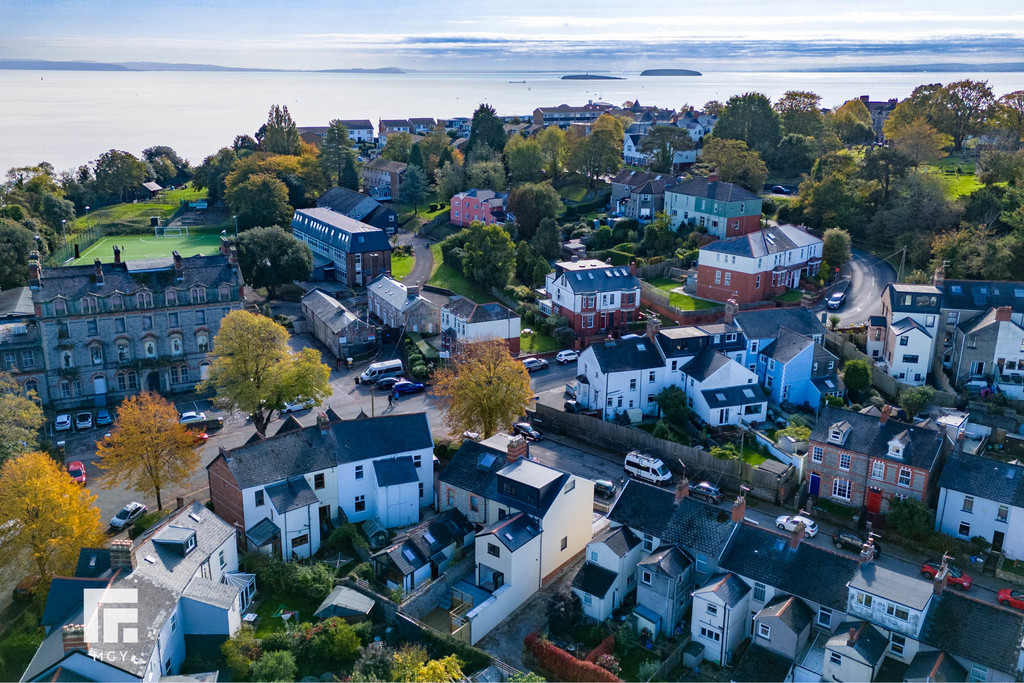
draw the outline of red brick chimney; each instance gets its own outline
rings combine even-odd
[[[863,627],[863,622],[860,628],[849,627],[847,645],[851,647],[857,642],[860,632]]]
[[[804,522],[798,522],[791,533],[791,536],[789,544],[790,548],[797,549],[804,535],[806,528]]]
[[[95,276],[95,280],[97,285],[103,285],[104,283],[102,265],[100,259],[95,259],[94,262]]]
[[[83,624],[65,624],[62,629],[62,636],[63,652],[67,653],[75,649],[79,649],[84,651],[88,651],[88,644],[85,639],[85,628]]]
[[[939,568],[933,580],[933,593],[936,595],[941,595],[944,590],[948,573],[948,560],[950,559],[948,555],[944,554],[941,561]]]
[[[114,258],[114,265],[121,265],[121,251],[119,247],[115,245],[113,248]]]
[[[678,503],[689,496],[689,482],[687,478],[683,477],[680,481],[676,488],[675,495],[675,502]]]
[[[523,436],[518,435],[511,435],[508,440],[507,449],[507,461],[510,464],[522,458],[527,458],[529,451],[529,444]]]
[[[879,420],[882,425],[886,424],[892,412],[892,406],[887,404],[882,408]]]
[[[41,267],[38,258],[38,252],[33,252],[34,259],[31,255],[28,263],[29,275],[29,283],[30,289],[39,289],[41,281]]]
[[[735,523],[742,523],[745,517],[746,504],[745,501],[745,496],[741,493],[733,503],[731,513],[731,521]]]
[[[708,174],[707,181],[710,183],[717,182],[720,178],[718,169],[714,169]]]
[[[725,305],[724,322],[728,324],[732,324],[735,316],[738,311],[738,303],[734,297],[727,300]]]
[[[1012,308],[1007,306],[996,308],[995,315],[995,320],[1001,322],[1010,322],[1012,313]]]
[[[629,267],[630,273],[633,277],[637,276],[637,269],[636,262],[632,260]]]
[[[317,425],[319,428],[322,435],[326,436],[328,431],[329,421],[328,416],[324,413],[320,413],[317,417]]]
[[[183,260],[179,253],[176,249],[172,254],[175,271],[176,280],[180,282],[184,280],[184,273]]]
[[[228,255],[230,250],[230,242],[228,238],[224,236],[221,236],[220,241],[219,252],[225,255]]]
[[[874,553],[873,538],[869,537],[867,541],[862,545],[858,560],[859,564],[863,566],[868,564],[874,559]]]
[[[134,571],[137,565],[136,550],[132,541],[127,539],[116,539],[111,542],[109,547],[110,559],[110,565],[112,569],[122,568],[126,574]]]

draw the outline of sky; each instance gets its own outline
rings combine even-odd
[[[635,70],[659,66],[713,70],[805,69],[826,66],[917,64],[941,61],[988,62],[1024,61],[1024,4],[1019,0],[857,0],[721,0],[714,2],[591,0],[272,0],[0,0],[0,58],[64,60],[189,62],[242,67],[294,69],[371,68],[390,66],[427,70]]]

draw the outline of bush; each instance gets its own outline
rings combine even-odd
[[[618,678],[605,669],[592,662],[578,660],[574,657],[548,641],[541,640],[535,632],[528,635],[524,641],[526,647],[544,669],[551,672],[557,680],[571,682],[582,681],[617,682]]]
[[[556,342],[561,346],[568,346],[572,344],[575,339],[575,333],[571,328],[566,326],[567,327],[559,327],[553,331],[552,335]]]
[[[422,380],[426,379],[429,375],[429,371],[426,365],[421,363],[412,366],[410,373],[414,379],[418,380]]]
[[[260,682],[294,681],[296,676],[296,664],[293,655],[285,650],[276,652],[265,652],[252,667],[252,680]]]
[[[660,662],[655,659],[648,659],[640,664],[637,670],[638,674],[637,677],[639,681],[651,681],[660,667]]]
[[[900,534],[911,539],[924,539],[934,528],[932,512],[919,501],[910,498],[902,500],[894,499],[891,504],[891,509],[886,521]]]
[[[566,207],[565,218],[570,219],[585,215],[591,212],[604,208],[608,203],[611,193],[609,192],[602,192],[595,199]]]
[[[590,651],[586,657],[586,661],[594,662],[602,655],[614,652],[616,640],[614,632],[603,639],[594,649]]]
[[[617,658],[611,654],[602,654],[596,659],[596,664],[613,675],[617,677],[621,670],[620,664]]]
[[[351,574],[359,578],[369,581],[375,578],[373,567],[369,562],[362,562],[352,569]]]
[[[421,635],[420,642],[426,649],[431,659],[440,659],[453,654],[461,661],[463,670],[467,672],[474,672],[482,670],[492,663],[492,657],[487,653],[449,635],[440,633],[429,629],[424,629]]]
[[[762,215],[767,218],[772,218],[778,210],[778,204],[770,197],[764,196],[766,197],[762,197]]]
[[[614,246],[613,249],[623,252],[632,254],[635,253],[635,244],[628,242],[624,242]]]
[[[292,633],[284,632],[272,632],[265,635],[261,640],[262,648],[264,652],[291,650],[295,643],[295,639]]]
[[[337,552],[344,548],[346,541],[353,549],[358,548],[368,549],[369,545],[367,540],[360,530],[355,524],[349,523],[345,523],[334,530],[330,535],[324,545],[325,550],[332,552]]]
[[[15,680],[25,671],[43,640],[43,635],[24,631],[17,631],[8,635],[0,644],[0,653],[2,653],[2,665],[0,669],[5,670],[11,674],[10,679]]]
[[[318,604],[324,600],[332,590],[335,576],[334,571],[328,564],[321,562],[310,565],[291,565],[298,567],[291,582],[291,588],[304,596],[312,603]]]
[[[256,639],[251,628],[243,627],[235,636],[226,640],[221,647],[221,651],[225,658],[226,663],[234,675],[234,679],[239,681],[252,680],[252,669],[254,662],[262,656],[262,645],[260,640]]]
[[[630,650],[634,649],[639,646],[639,636],[633,629],[627,626],[622,626],[615,632],[614,651],[620,658],[624,658]]]
[[[526,301],[534,299],[532,289],[523,285],[509,285],[504,288],[504,294],[509,297],[519,301]]]
[[[170,512],[169,510],[156,510],[140,517],[134,523],[132,531],[134,537],[137,537],[158,523],[162,519],[167,516]]]

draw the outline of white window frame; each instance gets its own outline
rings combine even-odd
[[[771,636],[771,631],[770,626],[762,622],[758,622],[757,629],[757,636],[770,640]]]
[[[899,472],[897,481],[897,485],[908,488],[912,486],[912,472],[911,468],[905,467],[901,467]],[[904,473],[906,476],[906,481],[904,484]]]
[[[819,463],[823,463],[823,448],[819,446],[812,446],[812,462]]]
[[[885,462],[878,460],[873,460],[872,463],[870,475],[872,479],[880,480],[884,480],[885,472]]]

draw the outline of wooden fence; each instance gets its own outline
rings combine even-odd
[[[690,635],[687,633],[669,656],[664,659],[649,681],[665,681],[669,680],[669,676],[681,662],[685,649],[690,641]]]

